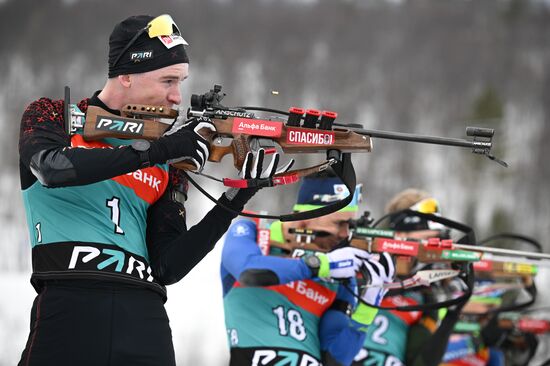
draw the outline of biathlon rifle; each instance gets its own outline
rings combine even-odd
[[[521,287],[530,293],[531,299],[524,303],[504,308],[509,309],[523,308],[534,303],[537,292],[533,278],[538,272],[538,266],[543,265],[550,266],[550,254],[514,250],[467,244],[461,244],[455,243],[451,240],[442,240],[437,238],[415,241],[397,236],[401,234],[392,230],[382,230],[374,228],[358,228],[351,245],[375,252],[386,252],[399,256],[403,255],[413,257],[422,263],[449,262],[472,262],[476,278],[501,278],[508,279],[520,277],[522,282]],[[510,284],[510,288],[519,288],[519,283],[516,287]],[[476,294],[475,287],[471,293]],[[454,277],[450,272],[448,277]],[[455,276],[461,272],[457,270]],[[507,286],[501,286],[502,290]]]
[[[485,253],[481,252],[481,260],[474,262],[473,266],[475,273],[476,280],[490,280],[490,282],[475,286],[473,293],[476,297],[471,299],[474,301],[478,298],[483,299],[484,295],[493,293],[498,291],[524,290],[530,295],[530,299],[521,303],[502,306],[492,309],[488,312],[496,312],[509,311],[526,308],[534,303],[538,292],[533,278],[537,275],[539,266],[546,266],[550,265],[550,261],[539,256],[542,251],[542,247],[540,243],[534,239],[523,235],[512,233],[500,233],[478,241],[479,249],[488,248],[491,252]],[[519,251],[502,248],[482,247],[491,243],[501,246],[505,243],[510,241],[515,245],[520,243],[527,244],[533,248],[533,252],[527,251]],[[543,257],[548,257],[548,255],[543,255]],[[530,257],[538,257],[535,259]]]
[[[505,287],[524,288],[530,295],[530,299],[523,303],[502,307],[497,311],[505,311],[525,308],[535,302],[537,291],[533,278],[538,272],[538,266],[550,266],[550,254],[542,253],[542,246],[536,240],[519,234],[503,233],[481,240],[475,245],[465,243],[463,241],[476,243],[475,236],[472,229],[468,226],[434,214],[430,214],[404,209],[401,213],[406,216],[416,216],[462,232],[466,235],[457,242],[449,239],[432,238],[423,240],[411,239],[406,237],[407,233],[374,227],[382,220],[375,222],[369,217],[369,213],[365,213],[353,226],[353,235],[350,245],[372,252],[386,252],[397,256],[397,268],[399,272],[399,256],[409,258],[407,270],[410,270],[411,257],[422,263],[449,263],[457,268],[454,274],[450,270],[439,270],[443,276],[448,271],[448,278],[460,276],[467,284],[468,290],[462,294],[475,293],[472,282],[473,278],[467,278],[472,273],[478,278],[502,278],[506,281],[517,279],[521,279],[521,285],[513,283],[503,283],[501,290]],[[498,242],[505,239],[523,242],[531,245],[535,251],[524,251],[484,246],[488,243]],[[426,283],[430,284],[431,279],[437,280],[438,272],[424,274],[422,270],[406,280],[410,286]],[[389,288],[399,288],[391,284]],[[421,276],[427,276],[426,280]],[[467,265],[472,262],[472,266]]]
[[[533,317],[514,312],[504,312],[499,314],[497,324],[500,329],[505,330],[517,330],[524,333],[538,334],[538,335],[550,333],[550,320]],[[478,322],[458,321],[454,330],[458,333],[473,333],[481,331],[481,326]],[[481,316],[485,314],[477,314]]]
[[[525,333],[541,334],[550,333],[550,320],[531,316],[518,312],[507,312],[499,314],[498,324],[500,328],[505,329],[515,329]]]
[[[415,256],[420,262],[431,263],[444,260],[477,262],[480,264],[474,264],[474,268],[480,271],[491,271],[500,273],[521,274],[531,275],[536,274],[539,266],[550,266],[550,254],[491,247],[477,245],[456,243],[451,240],[443,240],[436,238],[416,241],[405,238],[406,233],[401,233],[395,230],[366,227],[357,227],[352,242],[354,246],[366,245],[366,249],[372,251],[386,252],[397,255]],[[431,215],[414,212],[414,215],[435,218]],[[364,241],[368,244],[359,244]]]
[[[327,159],[322,163],[311,167],[289,171],[267,179],[218,179],[202,173],[196,173],[221,182],[226,186],[239,188],[273,186],[297,182],[300,178],[331,167],[350,192],[354,192],[356,181],[355,174],[349,153],[372,151],[371,138],[377,138],[471,148],[473,153],[484,155],[506,167],[504,162],[491,155],[493,129],[477,127],[466,127],[466,134],[471,140],[362,129],[354,125],[335,123],[336,112],[291,107],[288,112],[259,107],[226,107],[220,103],[225,96],[220,85],[216,85],[208,93],[191,96],[191,106],[187,112],[187,118],[204,116],[212,119],[217,131],[205,135],[211,142],[209,161],[220,162],[225,155],[232,155],[235,168],[241,170],[247,153],[262,148],[268,153],[278,149],[285,153],[327,153]],[[89,106],[84,121],[82,116],[73,116],[74,105],[70,105],[67,86],[65,103],[66,109],[67,133],[72,134],[82,129],[83,139],[92,140],[112,138],[153,140],[159,138],[172,125],[163,123],[159,119],[169,119],[174,122],[182,114],[177,110],[159,106],[129,104],[121,108],[120,115],[114,115],[96,106]],[[352,201],[352,194],[330,205],[311,211],[281,215],[240,214],[245,216],[289,221],[309,219],[335,212]],[[185,161],[174,164],[175,168],[191,171],[195,166]],[[189,177],[189,181],[210,199],[219,204],[215,199]],[[279,117],[260,118],[256,116],[255,112],[268,113]]]
[[[393,242],[388,246],[376,238],[373,241],[354,236],[350,242],[350,246],[367,251],[371,253],[382,253],[386,252],[395,256],[402,256],[413,257],[424,263],[436,263],[469,262],[477,260],[479,253],[462,250],[442,250],[440,246],[424,246],[420,243],[411,241],[412,245],[402,243],[409,243],[405,241],[395,246]],[[296,235],[296,241],[283,243],[271,241],[268,246],[280,248],[289,253],[294,257],[299,257],[309,252],[326,252],[313,243],[315,237],[323,234],[315,230],[290,228],[289,233]],[[405,280],[397,282],[382,284],[383,287],[389,289],[407,289],[419,286],[430,286],[430,284],[446,279],[456,277],[460,274],[460,271],[455,269],[435,269],[431,270],[422,270],[418,271],[411,277]],[[407,275],[410,273],[405,271],[400,271],[399,261],[397,264],[397,274],[402,275]]]
[[[465,283],[467,288],[472,289],[473,283],[468,276],[468,271],[461,268],[427,269],[417,271],[411,276],[409,272],[400,272],[399,260],[404,256],[419,258],[420,251],[410,250],[383,250],[381,246],[368,244],[366,238],[359,238],[354,236],[350,242],[350,246],[376,253],[387,252],[391,254],[399,254],[396,265],[397,274],[408,278],[389,283],[385,283],[381,286],[389,290],[406,290],[421,286],[430,286],[437,282],[458,277]],[[258,233],[260,247],[263,253],[269,253],[270,249],[274,247],[284,251],[293,257],[297,257],[316,252],[327,252],[328,250],[321,248],[314,243],[316,237],[324,235],[324,232],[307,229],[290,228],[289,233],[295,235],[295,241],[287,242],[279,242],[266,240],[269,236],[260,234],[260,229]],[[430,247],[420,253],[421,258],[430,263],[441,263],[454,264],[467,263],[477,257],[475,252],[467,254],[466,250],[462,250],[452,259],[443,257],[441,249]],[[420,311],[447,307],[466,302],[470,295],[470,291],[456,298],[436,303],[389,307],[378,307],[382,309],[409,311]],[[379,286],[371,284],[368,272],[362,267],[357,277],[361,291],[368,287]],[[454,251],[447,249],[447,254]],[[419,247],[420,243],[414,242]],[[360,298],[356,296],[359,302]]]

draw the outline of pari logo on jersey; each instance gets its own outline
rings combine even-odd
[[[125,273],[134,277],[138,277],[149,282],[153,282],[152,269],[144,262],[137,259],[130,255],[127,262],[125,252],[117,250],[105,248],[101,249],[91,246],[74,246],[68,267],[68,269],[81,270],[89,269],[88,267],[97,263],[95,266],[98,270],[104,270],[113,265],[116,266],[111,271],[121,273]],[[87,264],[87,268],[82,268],[83,264]]]
[[[233,119],[232,132],[236,134],[244,134],[256,136],[271,137],[280,137],[282,132],[282,122],[271,121],[267,120],[254,119],[240,118],[237,117]]]
[[[354,361],[366,365],[396,366],[404,366],[404,364],[396,357],[392,355],[388,355],[387,353],[374,350],[367,350],[366,348],[362,348],[357,354],[354,358]]]
[[[304,353],[300,354],[301,353],[285,350],[278,350],[267,349],[263,350],[255,350],[252,360],[251,366],[272,365],[310,366],[322,366],[319,360],[308,354]]]
[[[333,145],[335,140],[335,133],[330,131],[318,131],[307,129],[299,128],[287,127],[286,132],[286,142],[290,144],[320,145]]]
[[[115,119],[105,116],[98,115],[96,118],[96,129],[100,130],[109,131],[114,131],[120,133],[124,135],[137,137],[143,135],[144,125],[143,121],[137,121],[134,119],[130,119],[119,117]]]

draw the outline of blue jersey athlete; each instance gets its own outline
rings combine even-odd
[[[264,255],[256,242],[260,230],[254,222],[246,220],[237,221],[228,232],[222,255],[221,274],[223,286],[225,318],[229,345],[231,350],[231,365],[349,365],[363,343],[366,327],[372,320],[377,311],[361,302],[358,306],[354,298],[356,272],[363,265],[369,273],[373,286],[362,294],[362,300],[370,304],[379,304],[385,292],[380,285],[393,279],[394,267],[388,254],[375,259],[369,252],[346,246],[349,233],[349,219],[354,218],[358,209],[359,190],[351,204],[336,213],[310,220],[290,223],[275,222],[270,226],[270,251]],[[313,177],[305,179],[300,189],[295,211],[311,210],[346,196],[349,192],[337,177]],[[297,229],[307,229],[317,233],[312,243],[327,253],[308,254],[298,258],[285,257],[281,248],[293,241],[292,232]],[[347,282],[346,287],[334,279]]]

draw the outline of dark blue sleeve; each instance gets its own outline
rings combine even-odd
[[[351,278],[342,283],[338,287],[337,292],[336,299],[344,301],[352,305],[353,308],[355,308],[357,304],[357,282],[356,278]]]
[[[490,347],[489,350],[489,354],[490,354],[487,366],[504,366],[505,364],[505,357],[503,352],[499,349],[495,347]]]
[[[340,365],[350,365],[357,354],[361,349],[365,340],[366,332],[360,330],[360,328],[364,328],[365,326],[354,321],[343,312],[329,309],[322,316],[319,327],[319,335],[321,343],[321,349],[324,353],[328,353],[332,359],[336,360]]]
[[[262,255],[261,251],[256,242],[256,227],[255,223],[249,220],[239,220],[230,227],[227,233],[222,253],[222,273],[226,271],[237,280],[243,272],[250,269],[265,270],[269,270],[276,274],[281,284],[303,279],[309,279],[312,275],[310,270],[302,260],[298,259],[269,256]]]

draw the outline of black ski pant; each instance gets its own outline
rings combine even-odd
[[[175,359],[171,331],[161,295],[151,290],[135,286],[113,283],[106,284],[100,281],[80,280],[59,280],[45,282],[32,307],[29,336],[19,366],[88,366],[122,366],[126,365],[139,366],[175,366]]]

